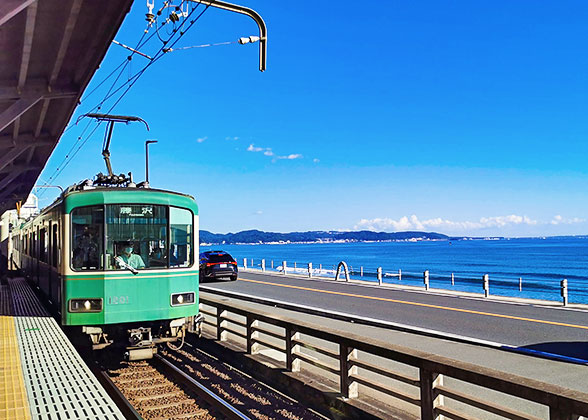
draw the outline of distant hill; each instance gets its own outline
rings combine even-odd
[[[351,242],[374,241],[395,241],[418,240],[448,240],[449,236],[433,232],[425,232],[413,231],[389,233],[385,232],[359,231],[316,231],[284,233],[266,232],[255,230],[248,230],[235,233],[219,234],[212,233],[201,229],[200,234],[200,242],[212,244],[259,243],[278,243],[280,242],[289,243],[328,242],[343,241]]]

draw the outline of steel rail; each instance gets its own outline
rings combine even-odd
[[[192,377],[187,374],[160,355],[156,354],[153,358],[164,367],[164,368],[172,373],[178,380],[186,385],[206,402],[216,409],[217,409],[230,420],[251,420],[248,416],[242,413],[230,404],[218,396]]]
[[[96,362],[88,364],[90,368],[107,393],[112,399],[123,414],[127,420],[143,420],[142,416],[138,413],[132,405],[112,381],[105,370],[101,369]]]
[[[205,402],[224,416],[229,420],[252,420],[248,416],[242,413],[230,404],[218,396],[199,382],[185,373],[161,356],[156,354],[153,359],[167,372],[171,374],[174,378],[192,391]],[[136,410],[116,385],[110,378],[107,372],[100,367],[97,362],[89,363],[91,369],[98,380],[123,414],[127,420],[142,420],[143,418]]]

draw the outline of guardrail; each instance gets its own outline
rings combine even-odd
[[[350,279],[376,282],[380,285],[396,280],[397,284],[401,284],[404,278],[404,284],[414,284],[422,281],[425,290],[430,290],[432,280],[437,287],[446,286],[450,283],[452,288],[456,285],[456,278],[459,283],[473,286],[477,284],[485,298],[490,296],[490,277],[488,273],[476,278],[456,275],[452,273],[448,275],[433,274],[427,269],[423,273],[407,272],[400,269],[396,271],[384,270],[381,266],[374,269],[366,269],[362,266],[355,268],[342,261],[337,265],[331,265],[291,262],[284,261],[276,262],[264,259],[242,258],[243,269],[258,269],[262,271],[275,271],[284,274],[301,274],[310,277],[334,277],[338,279],[343,263],[345,267],[343,272],[347,281]],[[558,290],[563,305],[567,306],[569,302],[569,288],[567,279],[561,279]],[[495,286],[510,287],[510,290],[514,290],[515,283],[512,279],[508,279],[498,276],[493,276],[492,281]],[[557,291],[554,287],[550,286],[548,291],[546,285],[541,285],[537,282],[527,281],[526,288],[538,289],[542,286],[552,295]],[[519,276],[516,282],[516,287],[519,293],[523,291],[523,278]]]
[[[261,310],[253,310],[234,302],[228,306],[222,297],[201,297],[201,311],[205,316],[204,327],[213,331],[218,341],[229,341],[234,345],[239,345],[249,354],[261,353],[263,349],[276,353],[275,360],[288,372],[312,371],[314,375],[320,375],[328,382],[337,377],[337,389],[343,399],[359,399],[376,395],[405,405],[407,413],[425,420],[444,418],[459,419],[486,418],[570,420],[588,416],[588,394],[494,370],[393,344],[354,335],[348,332],[308,323],[301,320],[275,316]]]

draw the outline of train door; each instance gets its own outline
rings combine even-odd
[[[47,288],[47,295],[50,301],[54,302],[52,297],[53,287],[54,289],[53,280],[53,271],[51,265],[53,249],[52,224],[51,219],[48,222],[48,227],[43,229],[42,232],[43,240],[46,251],[44,255],[43,262],[46,263],[45,270],[46,268]],[[43,250],[40,252],[44,252]]]
[[[58,268],[59,256],[60,252],[59,231],[59,227],[58,223],[52,223],[51,228],[51,244],[52,250],[50,264],[50,270],[52,274],[52,278],[51,282],[52,296],[53,301],[56,302],[58,310],[60,308],[61,300],[61,281]]]
[[[35,273],[36,283],[39,288],[40,286],[40,263],[39,259],[40,249],[39,244],[40,232],[40,228],[37,226],[34,230],[33,262]]]

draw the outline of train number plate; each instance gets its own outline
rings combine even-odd
[[[129,297],[127,296],[112,296],[108,298],[108,304],[115,305],[124,304],[128,304],[129,302]]]

